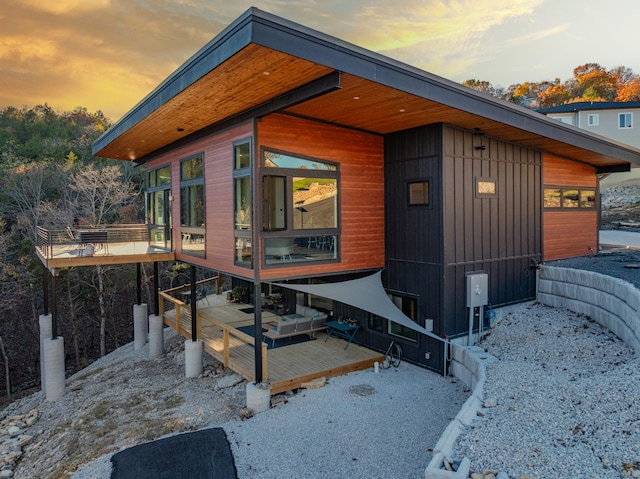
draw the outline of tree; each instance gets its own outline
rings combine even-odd
[[[564,104],[570,101],[571,97],[571,93],[565,85],[558,84],[554,84],[547,87],[547,89],[542,92],[538,93],[538,98],[540,107],[543,108],[551,107]]]
[[[574,101],[612,101],[616,97],[618,82],[616,74],[608,72],[602,66],[597,63],[588,63],[577,67],[574,70],[573,92]]]
[[[640,101],[640,77],[634,77],[619,86],[615,100],[615,101],[619,102]]]

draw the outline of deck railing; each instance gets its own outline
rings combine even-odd
[[[149,242],[149,232],[147,224],[115,224],[113,225],[87,226],[82,227],[82,232],[106,232],[106,243],[110,244],[144,242]],[[38,226],[36,232],[36,247],[45,258],[52,258],[54,255],[54,248],[58,248],[68,246],[82,246],[82,241],[79,235],[74,232],[71,228],[60,230],[49,230]]]
[[[198,312],[196,319],[197,338],[202,339],[207,350],[211,354],[225,366],[239,373],[249,380],[255,380],[255,372],[246,368],[247,363],[252,364],[256,345],[256,341],[254,337],[224,323],[217,321],[209,315]],[[163,291],[159,293],[161,297],[159,311],[167,325],[174,328],[177,333],[188,338],[191,334],[191,306],[175,296],[190,289],[190,284],[178,287]],[[267,343],[261,343],[262,365],[262,374],[263,380],[267,380]],[[212,281],[212,278],[196,283],[201,284]]]

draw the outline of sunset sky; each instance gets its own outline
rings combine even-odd
[[[247,9],[253,6],[458,82],[473,78],[490,81],[495,87],[524,82],[570,78],[574,67],[589,62],[597,62],[608,69],[623,65],[640,74],[640,50],[636,33],[640,4],[637,0],[343,0],[49,0],[2,0],[0,7],[0,106],[31,107],[45,102],[58,111],[67,111],[81,105],[91,112],[102,110],[112,121],[116,121],[202,46]]]

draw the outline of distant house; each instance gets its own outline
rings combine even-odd
[[[640,148],[640,125],[636,125],[635,121],[640,121],[640,102],[577,102],[536,110],[539,112],[567,124],[578,127],[620,142]]]
[[[393,339],[401,344],[406,360],[443,371],[442,342],[393,320],[385,313],[353,306],[361,292],[354,286],[351,300],[338,301],[313,293],[313,286],[355,279],[382,270],[382,282],[391,301],[417,326],[439,337],[457,338],[468,334],[467,273],[488,273],[489,299],[494,307],[530,300],[536,295],[536,264],[545,260],[590,254],[598,249],[597,174],[630,169],[630,164],[640,164],[640,150],[604,139],[319,32],[253,8],[247,11],[195,54],[94,143],[93,152],[98,156],[147,164],[147,218],[155,242],[174,251],[177,260],[232,275],[234,282],[248,287],[254,301],[277,284],[307,285],[306,293],[295,289],[285,295],[286,310],[302,304],[359,321],[358,342],[383,352]]]

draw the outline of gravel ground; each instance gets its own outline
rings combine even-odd
[[[628,268],[627,265],[640,265],[640,251],[631,249],[620,248],[618,249],[607,249],[595,255],[554,261],[546,263],[551,266],[555,266],[587,270],[604,274],[619,278],[631,283],[640,289],[640,269]]]
[[[497,399],[497,406],[482,409],[479,418],[458,439],[455,448],[456,458],[469,457],[474,472],[490,469],[506,472],[509,478],[568,479],[640,477],[640,361],[627,346],[588,317],[534,303],[508,314],[491,332],[482,345],[499,360],[488,367],[484,399]]]

